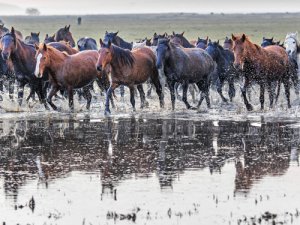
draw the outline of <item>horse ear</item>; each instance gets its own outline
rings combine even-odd
[[[11,34],[15,35],[13,34],[15,34],[15,30],[13,26],[11,29]]]
[[[209,37],[207,35],[206,40],[207,41],[208,41]]]
[[[38,32],[37,35],[38,37],[40,34],[40,32]]]
[[[200,37],[198,37],[198,43],[200,41]]]
[[[116,36],[117,36],[119,32],[118,30],[116,33],[113,34]]]
[[[156,37],[157,35],[156,31],[153,36]]]
[[[167,32],[165,32],[163,36],[166,37],[168,36]]]
[[[46,34],[45,38],[46,40],[49,36],[50,35]]]
[[[108,34],[108,31],[105,31],[105,34]]]
[[[104,45],[104,44],[101,38],[100,38],[99,42],[101,47]]]
[[[265,41],[265,39],[267,38],[263,37],[263,41]]]
[[[241,40],[243,43],[246,39],[246,35],[244,34],[243,34]]]
[[[55,34],[53,34],[52,36],[53,40],[55,38]]]
[[[36,50],[39,50],[39,46],[35,43],[34,45]]]
[[[46,51],[47,51],[47,46],[44,42],[43,46],[43,50]]]
[[[233,33],[232,36],[232,40],[235,41],[236,41],[237,37],[236,39],[236,35],[235,37]]]
[[[217,44],[219,44],[219,40],[218,39]]]
[[[69,30],[71,25],[69,23],[69,27],[68,25],[67,30]]]
[[[182,36],[183,36],[185,32],[183,31],[181,35]]]
[[[273,42],[274,37],[272,37],[271,40]]]
[[[33,32],[31,32],[31,36],[33,36]]]
[[[210,44],[212,42],[210,38],[208,41]]]
[[[174,36],[175,34],[174,30],[173,32],[172,32]]]

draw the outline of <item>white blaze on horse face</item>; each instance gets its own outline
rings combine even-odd
[[[39,67],[40,65],[40,61],[42,57],[42,55],[40,52],[37,57],[36,64],[35,72],[34,73],[36,77],[40,77],[40,71]]]

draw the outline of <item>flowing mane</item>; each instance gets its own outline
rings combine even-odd
[[[135,61],[135,59],[131,51],[130,51],[126,49],[121,48],[115,45],[111,45],[112,50],[113,54],[113,60],[122,65],[126,65],[132,67]]]

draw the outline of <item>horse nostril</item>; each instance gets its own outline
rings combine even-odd
[[[97,70],[101,72],[102,71],[102,67],[103,66],[99,65],[97,66]]]

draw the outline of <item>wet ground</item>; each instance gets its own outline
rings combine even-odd
[[[84,111],[71,114],[64,112],[27,112],[12,113],[1,111],[0,116],[0,224],[159,224],[300,224],[300,198],[299,161],[300,123],[297,106],[290,110],[283,109],[260,112],[247,113],[238,105],[219,105],[211,110],[187,111],[180,105],[175,114],[168,109],[164,110],[150,108],[133,113],[128,109],[124,111],[116,109],[111,117],[103,117],[103,106],[94,103],[91,112]]]

